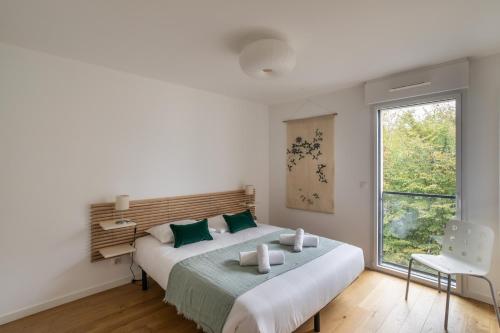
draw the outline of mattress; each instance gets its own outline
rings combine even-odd
[[[342,244],[331,251],[297,268],[282,274],[259,285],[237,298],[224,326],[223,333],[285,333],[292,332],[326,305],[355,280],[364,269],[363,251],[359,248],[348,244]],[[170,272],[173,266],[180,261],[189,257],[256,238],[281,229],[277,227],[263,224],[259,224],[257,228],[250,228],[234,234],[226,233],[212,233],[214,240],[201,242],[188,245],[175,249],[172,244],[163,244],[150,235],[136,239],[135,262],[143,269],[164,289],[166,289]]]

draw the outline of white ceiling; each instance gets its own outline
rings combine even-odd
[[[479,56],[500,52],[500,0],[380,0],[376,1],[292,0],[34,0],[0,0],[0,41],[166,81],[268,104],[280,103],[353,85],[366,80],[409,69],[469,56]],[[273,81],[261,81],[245,76],[238,66],[238,55],[244,43],[263,37],[275,37],[287,40],[297,52],[297,67],[290,75]]]

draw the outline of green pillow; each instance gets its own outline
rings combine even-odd
[[[180,225],[170,224],[170,227],[173,233],[174,237],[174,247],[177,248],[181,247],[181,246],[206,240],[213,240],[213,239],[209,232],[207,219],[206,219],[190,224]]]
[[[228,226],[230,233],[234,233],[248,228],[257,227],[257,225],[254,220],[252,214],[250,210],[246,210],[246,211],[232,215],[223,215],[224,218]]]

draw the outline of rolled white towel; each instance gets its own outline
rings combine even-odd
[[[262,274],[269,273],[271,269],[269,261],[269,255],[268,246],[265,244],[261,244],[257,246],[258,271]]]
[[[304,237],[303,243],[303,247],[318,247],[319,245],[319,237],[315,235],[305,234]],[[285,245],[294,245],[295,239],[295,234],[281,234],[279,240],[280,244]]]
[[[257,251],[248,251],[244,252],[239,253],[240,262],[240,266],[254,266],[258,265]],[[284,264],[285,260],[285,256],[283,251],[279,250],[269,250],[269,261],[270,265],[280,265]]]
[[[303,247],[304,234],[304,230],[302,228],[298,228],[296,231],[295,239],[294,242],[294,246],[293,251],[296,252],[301,252]]]

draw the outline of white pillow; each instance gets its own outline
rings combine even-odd
[[[174,236],[170,227],[170,224],[183,225],[190,224],[198,222],[194,220],[182,220],[180,221],[171,222],[155,226],[145,231],[150,234],[162,243],[170,243],[174,242]],[[215,229],[209,228],[209,232],[215,232]]]
[[[217,232],[222,234],[222,233],[226,232],[228,228],[226,223],[225,220],[222,215],[218,215],[213,217],[208,218],[208,222],[209,228],[212,228],[216,230]]]

